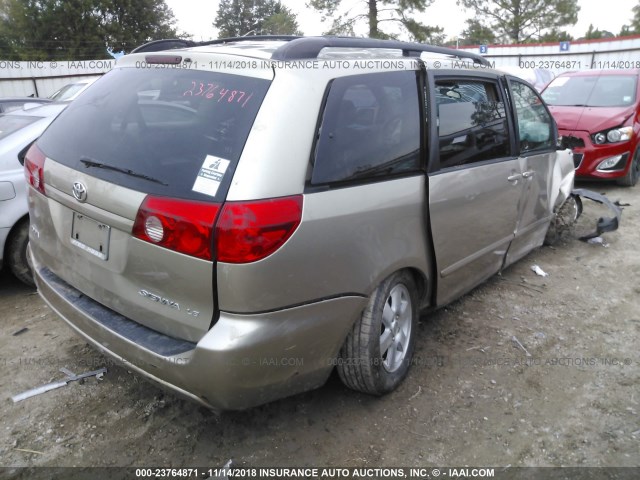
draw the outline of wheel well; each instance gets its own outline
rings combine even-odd
[[[425,297],[429,294],[428,287],[428,281],[424,273],[415,268],[409,267],[405,269],[411,274],[415,281],[419,296],[419,304],[422,304]]]
[[[28,213],[15,222],[7,236],[4,247],[3,255],[3,259],[7,258],[8,249],[12,238],[15,234],[21,224],[25,221],[29,222],[29,215]]]

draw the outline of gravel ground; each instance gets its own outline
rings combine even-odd
[[[640,466],[640,356],[638,352],[640,273],[640,215],[640,187],[629,189],[597,184],[586,186],[630,205],[624,209],[622,228],[604,236],[607,246],[582,243],[571,236],[554,248],[542,247],[448,307],[421,317],[415,363],[400,389],[379,399],[344,389],[335,373],[321,389],[243,412],[216,414],[161,390],[103,357],[79,338],[31,291],[5,272],[0,273],[0,406],[1,412],[0,465],[4,467],[37,466],[221,466],[231,458],[236,466],[332,466],[371,467],[394,466]],[[107,364],[109,370],[102,380],[89,379],[13,404],[11,395],[61,378],[60,366],[81,373]],[[586,213],[576,230],[587,229],[605,209],[586,201]],[[550,275],[544,278],[532,273],[531,265],[538,265]],[[9,477],[20,473],[4,470]]]

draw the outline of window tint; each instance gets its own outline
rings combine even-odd
[[[319,131],[314,160],[312,183],[318,184],[384,176],[416,170],[420,164],[420,128],[419,103],[416,71],[390,72],[345,77],[334,80],[331,85]]]
[[[87,89],[85,93],[72,102],[38,140],[38,145],[46,155],[58,162],[107,181],[146,193],[190,199],[208,200],[224,195],[270,81],[236,75],[194,70],[121,68],[111,71]]]
[[[532,151],[545,150],[553,147],[553,123],[551,117],[536,92],[528,86],[522,83],[515,81],[511,81],[511,89],[513,94],[516,111],[518,127],[518,132],[520,144],[520,152],[524,153]]]
[[[436,101],[439,124],[439,139],[440,167],[444,168],[503,157],[509,154],[509,141],[504,104],[498,96],[496,84],[490,82],[461,80],[441,80],[436,82]]]
[[[11,115],[0,115],[0,139],[4,138],[13,133],[42,118],[42,117],[33,116]]]

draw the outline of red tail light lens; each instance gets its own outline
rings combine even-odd
[[[214,222],[220,208],[219,204],[150,196],[147,195],[137,214],[133,229],[133,236],[142,240],[188,255],[207,260],[212,260],[212,235]]]
[[[247,202],[231,202],[225,203],[216,225],[217,259],[222,262],[233,263],[248,263],[260,260],[272,254],[286,242],[296,230],[301,221],[302,215],[303,196],[296,196]]]
[[[25,157],[24,166],[24,170],[27,183],[42,194],[45,194],[44,171],[44,166],[46,157],[42,151],[34,144],[29,149]]]

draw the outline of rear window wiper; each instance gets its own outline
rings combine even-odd
[[[168,186],[168,184],[160,180],[150,176],[127,169],[115,166],[110,165],[89,159],[85,158],[80,160],[87,168],[92,167],[104,169],[118,172],[123,173],[127,175],[146,180],[152,182],[160,184],[164,186]]]

